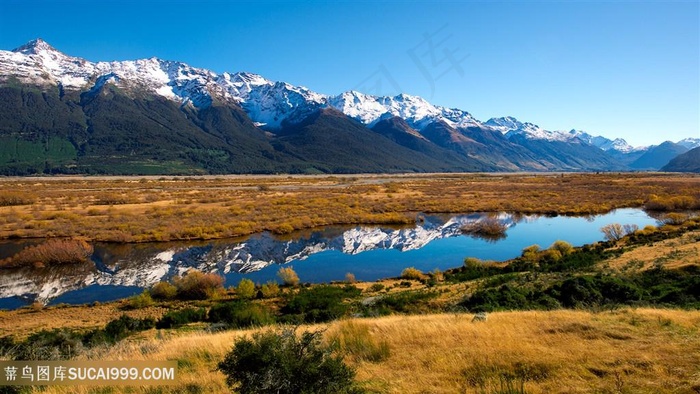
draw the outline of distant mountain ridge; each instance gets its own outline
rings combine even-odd
[[[622,140],[611,140],[574,130],[568,132],[548,131],[508,116],[480,122],[466,111],[433,105],[419,97],[402,94],[392,97],[378,97],[352,91],[333,96],[316,93],[307,88],[268,80],[254,73],[216,73],[182,63],[154,58],[119,62],[92,62],[63,54],[39,38],[11,51],[0,51],[0,174],[23,174],[40,172],[85,173],[210,173],[488,171],[551,171],[622,170],[637,151]],[[683,144],[700,145],[700,141],[682,140]]]
[[[696,147],[671,159],[665,166],[661,168],[662,171],[673,172],[689,172],[700,173],[700,147]]]

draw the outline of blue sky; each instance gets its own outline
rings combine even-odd
[[[700,8],[698,1],[674,2],[592,2],[518,1],[496,2],[423,2],[417,1],[337,2],[123,1],[70,1],[0,0],[0,49],[9,50],[39,36],[61,51],[93,61],[125,60],[155,56],[217,71],[247,71],[261,74],[267,78],[305,86],[320,93],[337,94],[352,88],[366,93],[391,95],[401,92],[421,96],[434,104],[465,109],[479,119],[510,115],[552,130],[578,129],[609,137],[622,137],[635,146],[691,137],[700,138]]]

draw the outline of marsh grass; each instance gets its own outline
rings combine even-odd
[[[148,178],[113,177],[37,178],[31,180],[12,178],[0,179],[0,188],[13,191],[0,194],[0,238],[19,237],[67,237],[80,236],[90,240],[128,242],[229,238],[267,230],[279,234],[321,226],[339,224],[414,224],[420,213],[459,213],[476,212],[551,213],[567,215],[597,214],[624,207],[646,207],[653,210],[670,211],[700,206],[700,177],[667,174],[567,174],[563,176],[508,174],[491,175],[471,174],[414,174],[400,175],[255,177],[247,176]]]

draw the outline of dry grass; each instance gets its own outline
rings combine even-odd
[[[606,212],[619,207],[640,207],[650,201],[658,207],[700,205],[700,176],[671,174],[430,174],[342,176],[244,176],[155,178],[108,177],[0,178],[0,200],[8,202],[0,205],[0,239],[14,237],[84,237],[90,240],[132,242],[227,238],[268,230],[280,234],[323,225],[357,223],[398,224],[414,223],[419,212],[428,213],[496,211],[532,213],[587,214]]]
[[[618,270],[645,270],[659,265],[669,269],[674,269],[689,265],[700,265],[700,231],[692,231],[686,233],[679,237],[665,240],[648,245],[640,246],[626,252],[622,255],[606,262],[609,267]]]
[[[122,313],[134,318],[154,317],[158,318],[166,312],[165,308],[156,306],[135,310],[125,310],[128,300],[102,304],[75,306],[55,306],[39,308],[31,307],[7,311],[0,311],[0,336],[13,335],[20,339],[42,329],[64,328],[87,330],[105,326],[109,321],[118,318]]]
[[[380,362],[358,361],[356,357],[349,357],[347,361],[358,369],[357,379],[372,392],[387,393],[465,393],[478,392],[467,383],[479,378],[475,374],[486,376],[486,382],[495,382],[489,376],[490,371],[510,371],[525,367],[538,372],[535,380],[525,382],[527,393],[694,393],[700,384],[700,311],[685,311],[644,309],[634,310],[627,309],[596,314],[580,311],[490,313],[487,322],[471,323],[472,315],[395,316],[357,321],[375,340],[384,341],[390,350],[388,358]],[[202,392],[226,392],[223,375],[215,371],[215,365],[231,347],[236,339],[252,331],[232,331],[216,334],[192,333],[184,335],[160,336],[151,332],[148,338],[127,341],[92,357],[114,360],[179,360],[179,381],[172,391],[186,392],[187,387],[195,387]],[[47,388],[46,393],[84,393],[91,392],[83,387]],[[349,322],[341,321],[325,326],[301,327],[305,329],[327,328],[327,336]],[[133,388],[130,392],[139,393],[148,392],[146,388]],[[125,388],[115,387],[113,392],[128,392]]]

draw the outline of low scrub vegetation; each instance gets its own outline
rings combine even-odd
[[[494,241],[502,239],[506,237],[507,226],[496,218],[494,217],[487,217],[487,218],[470,223],[461,228],[462,233],[485,239],[490,241]]]
[[[620,207],[645,207],[650,210],[669,212],[700,207],[700,181],[696,178],[674,175],[638,174],[567,174],[563,176],[511,174],[495,177],[472,174],[449,174],[445,175],[416,175],[392,179],[390,175],[377,181],[391,186],[383,187],[356,177],[289,177],[267,178],[237,177],[204,178],[184,177],[154,179],[124,178],[91,179],[83,178],[61,179],[46,178],[37,183],[7,179],[1,180],[0,205],[0,238],[83,237],[91,241],[132,242],[227,238],[265,231],[283,233],[325,225],[356,223],[373,224],[410,224],[416,221],[416,212],[431,213],[495,212],[577,214],[604,213]],[[501,227],[493,223],[476,232],[497,234]]]
[[[265,306],[248,302],[234,301],[213,306],[209,312],[208,321],[212,323],[220,323],[232,328],[239,328],[258,327],[268,325],[275,323],[276,319],[272,312]]]
[[[277,275],[285,286],[296,286],[299,284],[300,280],[297,274],[292,267],[281,267],[278,272]]]
[[[217,297],[223,290],[224,278],[216,274],[210,273],[204,273],[194,270],[187,272],[184,276],[176,278],[173,283],[177,291],[176,294],[177,298],[185,300],[202,300]]]
[[[234,347],[218,365],[218,369],[226,376],[226,383],[237,392],[243,394],[270,394],[285,393],[294,394],[361,393],[354,381],[355,371],[345,364],[341,356],[334,355],[331,348],[323,344],[320,332],[304,332],[298,335],[292,330],[284,330],[279,332],[270,331],[253,334],[252,338],[243,338],[235,342]]]
[[[27,247],[12,257],[4,260],[0,260],[0,267],[12,268],[16,267],[33,266],[41,266],[57,264],[77,264],[90,262],[90,257],[93,252],[93,247],[87,241],[76,239],[50,239],[40,244]]]
[[[314,323],[330,321],[344,316],[351,308],[345,299],[357,297],[362,292],[357,288],[351,285],[347,285],[343,287],[339,287],[327,285],[318,285],[310,288],[303,288],[289,299],[286,304],[281,308],[281,312],[285,321],[296,323]]]
[[[425,275],[419,270],[413,267],[409,267],[404,269],[401,273],[400,277],[403,279],[412,280],[421,280],[425,278]]]
[[[48,330],[41,330],[32,334],[20,342],[10,336],[0,337],[0,354],[8,355],[17,360],[61,360],[74,358],[90,348],[113,344],[136,332],[147,330],[155,327],[155,320],[151,318],[137,319],[124,315],[109,322],[104,328],[83,332],[63,328]]]
[[[156,324],[156,328],[162,329],[165,328],[176,328],[194,322],[201,322],[205,321],[207,317],[207,311],[203,308],[196,308],[188,307],[180,310],[167,312]]]

